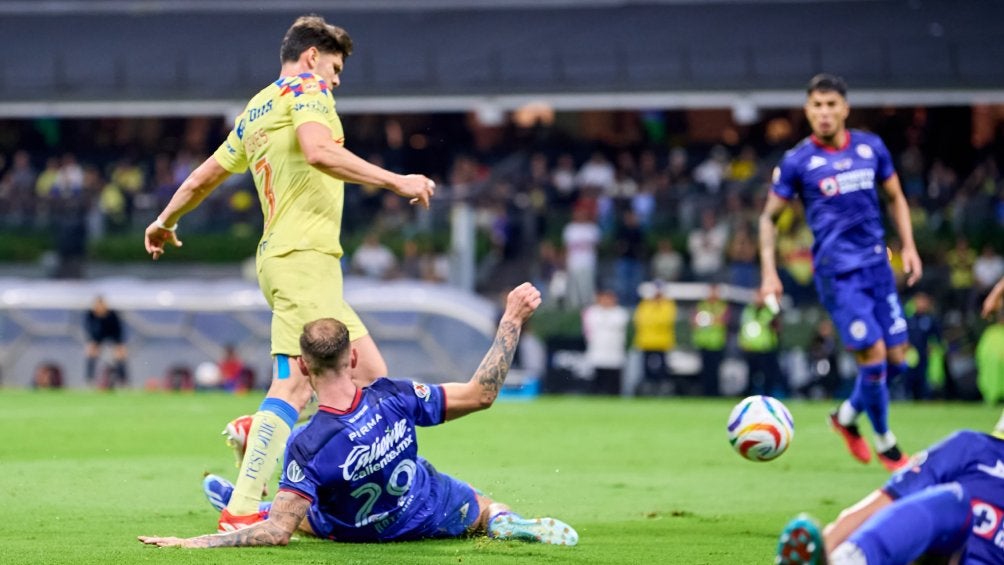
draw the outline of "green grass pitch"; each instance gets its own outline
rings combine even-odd
[[[289,547],[203,550],[144,547],[135,538],[142,534],[191,536],[213,530],[217,516],[204,499],[199,484],[204,471],[234,475],[232,457],[219,434],[228,419],[255,409],[261,397],[203,394],[0,391],[0,498],[4,524],[0,528],[0,563],[132,564],[137,563],[316,563],[489,564],[570,563],[771,564],[777,534],[787,519],[804,509],[827,521],[888,477],[876,462],[868,467],[852,461],[824,421],[831,403],[789,402],[797,430],[788,453],[770,463],[748,463],[732,451],[725,436],[725,421],[735,400],[546,398],[530,402],[499,402],[490,411],[420,432],[420,452],[442,471],[469,482],[525,515],[555,515],[576,527],[582,540],[572,548],[470,539],[388,544],[339,544],[307,538],[294,538]],[[998,409],[974,404],[894,404],[891,419],[903,447],[912,453],[958,428],[990,429],[999,415]]]

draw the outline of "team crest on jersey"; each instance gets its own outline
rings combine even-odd
[[[824,196],[831,197],[839,193],[839,184],[834,177],[826,177],[819,182],[819,186],[820,190]]]
[[[775,185],[779,182],[781,173],[780,168],[776,166],[773,170],[772,173],[772,181]]]
[[[291,460],[286,469],[285,474],[288,481],[295,483],[304,480],[305,476],[301,468],[295,460]]]
[[[241,119],[237,126],[235,130],[238,139],[243,139],[244,131],[245,131],[246,123],[245,119]]]
[[[430,397],[431,391],[428,385],[423,383],[417,383],[413,383],[414,392],[416,396],[426,401]]]
[[[867,326],[864,321],[860,320],[856,320],[851,323],[849,330],[850,335],[856,340],[860,340],[865,338],[867,334]]]
[[[980,537],[988,540],[992,540],[1000,527],[1004,513],[994,505],[975,498],[971,499],[973,533]]]
[[[869,146],[865,144],[860,144],[856,146],[856,152],[861,158],[865,159],[869,159],[873,158],[874,154],[873,149]]]

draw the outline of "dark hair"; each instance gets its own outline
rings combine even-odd
[[[301,353],[311,373],[317,374],[327,369],[338,369],[347,363],[347,355],[350,350],[349,331],[343,323],[333,318],[321,318],[304,325],[300,340]]]
[[[838,92],[842,97],[846,97],[847,89],[847,85],[843,78],[825,73],[814,75],[809,82],[807,88],[807,94],[811,95],[814,92]]]
[[[311,47],[315,47],[323,53],[341,53],[345,58],[351,55],[353,48],[353,41],[344,29],[327,23],[321,16],[314,14],[298,17],[287,32],[283,39],[280,51],[281,62],[295,62],[303,52]]]

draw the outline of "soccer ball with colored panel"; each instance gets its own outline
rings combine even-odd
[[[758,395],[745,398],[734,407],[728,419],[727,427],[729,442],[742,457],[754,461],[770,461],[784,453],[792,441],[794,430],[794,421],[787,407],[777,399],[769,396]]]

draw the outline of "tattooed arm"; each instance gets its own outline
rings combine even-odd
[[[455,419],[470,413],[490,407],[496,398],[507,375],[517,347],[522,325],[526,322],[541,303],[541,293],[530,283],[524,283],[510,292],[507,298],[506,308],[499,325],[494,341],[472,378],[466,383],[448,383],[443,386],[446,397],[447,420]]]
[[[267,520],[237,531],[189,538],[138,536],[141,542],[162,547],[172,546],[190,548],[235,547],[250,546],[276,546],[287,545],[291,536],[296,530],[306,515],[310,502],[297,494],[281,490],[275,497]]]

